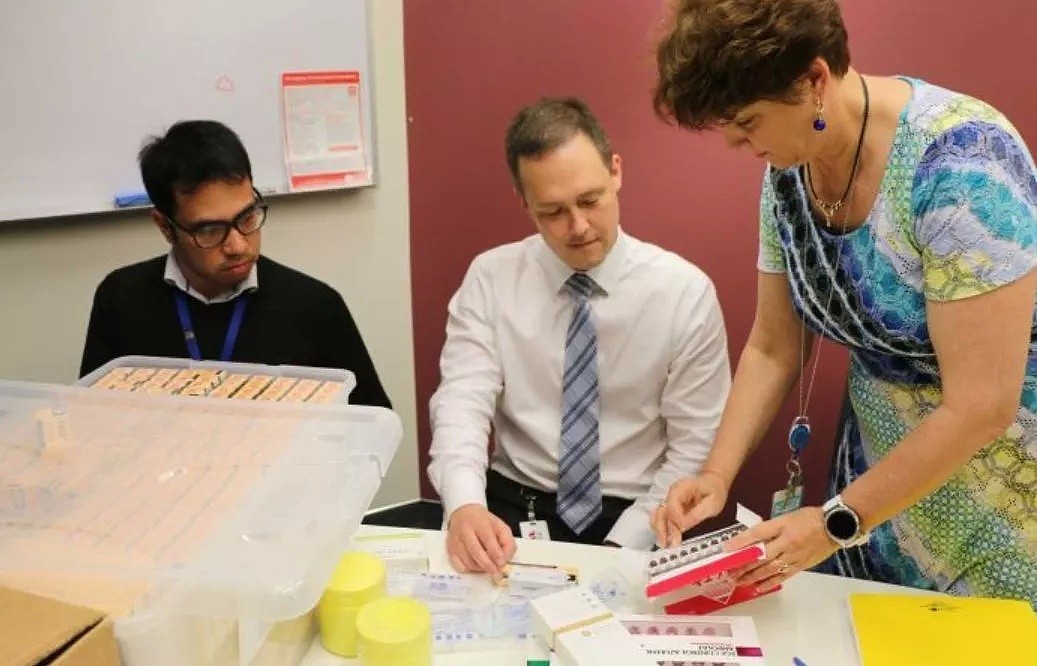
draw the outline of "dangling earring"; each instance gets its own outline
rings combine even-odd
[[[819,97],[816,101],[816,116],[812,126],[816,132],[821,132],[825,130],[827,126],[827,124],[824,118],[824,107]]]

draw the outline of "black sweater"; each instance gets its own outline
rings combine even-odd
[[[257,265],[258,290],[251,294],[231,361],[348,369],[356,375],[357,384],[349,403],[391,407],[360,334],[340,294],[327,284],[261,256]],[[176,288],[164,282],[165,255],[115,270],[102,281],[95,294],[80,371],[81,377],[117,357],[128,355],[190,358],[173,299]],[[233,302],[206,305],[193,298],[188,298],[190,314],[203,359],[218,360],[234,306]]]

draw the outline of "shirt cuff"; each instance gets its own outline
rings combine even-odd
[[[650,550],[655,543],[655,536],[650,524],[650,518],[648,512],[641,506],[634,504],[622,513],[604,540],[613,542],[621,546],[646,551]]]
[[[486,507],[485,474],[481,475],[469,470],[453,470],[440,494],[444,511],[444,525],[448,524],[450,517],[456,509],[468,504],[476,504]]]

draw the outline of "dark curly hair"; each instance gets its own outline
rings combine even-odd
[[[654,95],[655,112],[663,119],[689,129],[700,130],[732,117],[742,108],[757,101],[767,100],[791,103],[800,99],[796,85],[817,57],[824,58],[834,75],[841,77],[847,73],[850,63],[847,33],[837,0],[677,0],[672,20],[657,48],[658,81]]]

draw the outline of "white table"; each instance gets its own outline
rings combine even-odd
[[[811,666],[859,666],[847,601],[849,592],[894,593],[923,593],[919,590],[812,573],[801,573],[788,581],[783,590],[756,600],[736,605],[724,611],[725,615],[748,615],[754,618],[768,666],[790,666],[795,655]],[[619,551],[614,548],[555,542],[534,541],[519,539],[515,561],[573,565],[579,568],[581,579],[587,580],[611,568]],[[426,533],[431,572],[451,572],[446,558],[443,532],[430,531]],[[436,655],[435,666],[485,666],[494,655],[488,652]],[[303,661],[303,666],[340,666],[359,662],[334,656],[322,649],[318,638]],[[392,533],[394,528],[362,526],[360,534]]]

